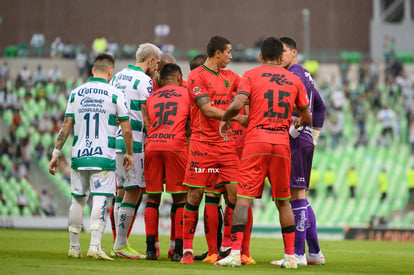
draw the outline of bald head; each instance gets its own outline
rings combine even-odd
[[[161,56],[160,62],[158,66],[158,71],[160,72],[165,65],[170,63],[175,64],[176,64],[176,59],[171,54],[167,53],[162,53]]]

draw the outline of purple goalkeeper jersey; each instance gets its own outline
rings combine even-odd
[[[293,64],[288,70],[296,75],[301,79],[307,93],[308,98],[310,104],[309,109],[312,115],[312,126],[322,128],[324,122],[325,116],[325,106],[323,101],[318,91],[315,86],[315,84],[310,74],[302,65],[298,64]],[[311,130],[311,126],[305,126],[301,133],[297,138],[311,142],[313,143],[310,128]]]
[[[309,188],[310,176],[311,172],[314,147],[311,132],[311,126],[305,126],[298,137],[294,138],[290,137],[291,155],[291,173],[290,184],[291,188],[303,188],[307,190]],[[299,64],[294,64],[289,69],[289,71],[300,77],[307,93],[310,105],[309,107],[312,115],[312,126],[322,128],[325,117],[325,106],[321,97],[315,86],[314,82],[309,72]]]

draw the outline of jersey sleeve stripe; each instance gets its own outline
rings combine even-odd
[[[299,107],[297,106],[298,109],[305,109],[309,108],[309,103],[308,105],[301,107]]]
[[[237,94],[247,95],[245,96],[249,97],[251,96],[247,93],[242,91],[241,91],[237,92]]]
[[[71,95],[70,102],[73,103],[75,99],[76,93],[72,93]]]
[[[194,102],[195,102],[201,98],[204,97],[209,97],[209,95],[205,94],[199,96],[195,98],[194,97]]]
[[[129,119],[129,116],[120,116],[119,115],[118,120],[124,120]]]

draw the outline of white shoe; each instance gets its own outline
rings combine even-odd
[[[240,254],[234,255],[231,254],[226,257],[216,262],[215,263],[216,266],[225,266],[236,267],[240,267],[241,265],[241,256]]]
[[[82,258],[82,256],[81,251],[79,246],[71,246],[68,253],[68,257],[73,258]]]
[[[296,260],[297,266],[307,266],[307,260],[305,255],[299,255],[295,254],[295,258]],[[270,264],[274,265],[281,266],[281,265],[285,260],[286,259],[283,259],[279,260],[271,261]]]
[[[308,253],[307,257],[307,261],[309,265],[324,265],[325,263],[325,258],[321,251],[318,251],[320,252],[315,254],[313,253]]]
[[[297,264],[296,259],[294,255],[289,255],[285,254],[283,261],[280,265],[280,268],[295,269],[297,269]]]
[[[109,257],[103,250],[99,249],[97,250],[89,248],[87,255],[88,258],[99,260],[106,260],[113,261],[113,258]]]

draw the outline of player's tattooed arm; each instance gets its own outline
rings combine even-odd
[[[61,150],[63,147],[66,141],[66,140],[70,133],[73,125],[73,118],[68,116],[67,115],[64,119],[62,126],[58,134],[58,135],[55,146],[56,149]]]
[[[207,96],[201,96],[203,97],[199,97],[196,101],[196,103],[201,111],[204,115],[204,116],[218,120],[221,120],[224,113],[224,111],[211,105],[210,100],[211,99]]]

